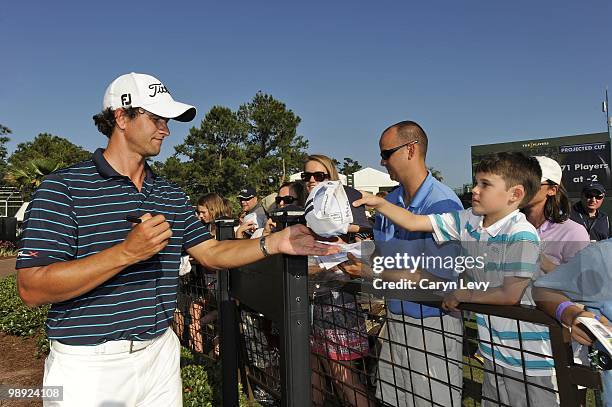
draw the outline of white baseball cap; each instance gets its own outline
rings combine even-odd
[[[535,156],[540,165],[542,172],[542,177],[541,182],[545,182],[549,180],[557,184],[561,184],[562,174],[562,170],[560,165],[554,160],[548,157],[544,156]]]
[[[347,233],[349,224],[353,223],[353,218],[350,204],[343,186],[340,181],[326,181],[318,184],[310,193],[305,205],[305,218],[308,226],[317,234],[324,237],[328,237],[335,236]]]
[[[152,76],[145,74],[135,73],[131,73],[122,75],[115,79],[106,89],[103,100],[103,110],[109,108],[113,109],[129,107],[140,107],[158,116],[183,122],[189,122],[196,116],[196,107],[175,101],[171,96],[168,90],[159,80]]]

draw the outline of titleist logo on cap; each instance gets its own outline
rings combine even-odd
[[[159,92],[159,94],[164,93],[169,93],[169,92],[165,86],[163,84],[159,83],[149,84],[148,88],[153,91],[153,94],[148,95],[151,97],[155,97]]]

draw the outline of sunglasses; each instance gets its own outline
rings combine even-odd
[[[604,197],[604,195],[598,195],[587,193],[588,194],[584,194],[584,195],[587,200],[591,199],[602,200]]]
[[[168,126],[168,123],[169,119],[160,117],[141,108],[138,108],[138,110],[139,114],[143,114],[147,116],[156,126],[159,129],[163,129]]]
[[[306,182],[308,182],[309,181],[312,176],[316,182],[321,182],[330,177],[329,176],[329,175],[323,172],[319,171],[315,172],[303,172],[301,176],[302,180]]]
[[[401,145],[394,148],[383,150],[380,151],[380,155],[382,159],[382,160],[386,161],[397,151],[406,146],[412,145],[418,143],[418,140],[414,140],[407,143]]]
[[[275,197],[275,201],[277,205],[281,203],[279,202],[284,202],[284,203],[289,205],[296,201],[296,198],[292,196],[288,195],[289,196],[277,196]]]

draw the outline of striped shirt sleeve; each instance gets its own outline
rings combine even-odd
[[[446,242],[456,240],[460,240],[462,226],[461,219],[461,214],[465,211],[455,211],[441,214],[434,214],[428,215],[433,228],[433,235],[437,242]]]
[[[77,224],[76,215],[73,208],[73,201],[69,188],[59,175],[51,174],[43,181],[35,193],[25,213],[23,233],[20,240],[16,266],[16,269],[49,265],[56,262],[73,260],[76,256],[77,238]]]
[[[523,230],[512,234],[506,244],[504,262],[501,264],[504,277],[511,277],[532,278],[536,275],[540,249],[539,244],[539,238],[535,232]]]
[[[184,251],[201,243],[212,238],[212,236],[204,226],[202,222],[195,216],[195,212],[193,207],[185,194],[184,199],[183,207],[180,211],[184,216],[184,222],[185,228],[183,237],[182,250]]]

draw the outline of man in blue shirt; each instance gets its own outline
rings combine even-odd
[[[215,241],[195,216],[192,206],[181,189],[153,173],[145,159],[159,154],[163,140],[169,135],[168,120],[191,121],[196,115],[195,107],[174,101],[166,87],[157,79],[149,75],[130,73],[119,77],[110,84],[104,96],[103,112],[93,117],[97,127],[109,139],[106,148],[97,150],[91,159],[53,173],[42,182],[27,210],[17,260],[19,295],[28,306],[52,304],[46,323],[50,344],[50,353],[45,363],[44,386],[63,386],[63,400],[53,406],[92,406],[111,405],[182,406],[179,343],[170,326],[174,314],[181,251],[186,251],[201,264],[211,269],[234,268],[276,253],[319,255],[330,251],[327,245],[317,244],[307,227],[298,225],[256,240]]]
[[[460,315],[454,316],[444,314],[438,309],[406,301],[388,300],[387,322],[381,331],[380,337],[383,341],[380,357],[377,398],[393,406],[430,406],[432,401],[441,405],[454,405],[461,406],[462,370],[462,332]],[[435,179],[428,170],[425,161],[428,143],[427,135],[417,123],[410,121],[403,121],[389,127],[382,133],[379,143],[381,154],[381,165],[386,167],[391,178],[401,185],[387,196],[387,200],[416,214],[439,214],[463,209],[459,199],[452,190]],[[374,238],[377,246],[387,255],[393,255],[399,251],[415,256],[423,254],[434,256],[458,255],[455,247],[438,248],[430,233],[409,232],[396,226],[383,216],[377,213],[374,231]],[[430,269],[425,270],[441,279],[454,280],[457,276],[446,270]]]
[[[571,326],[572,338],[584,344],[584,334],[575,320],[579,316],[605,315],[608,319],[612,318],[612,254],[612,239],[607,239],[587,246],[567,262],[556,267],[554,271],[543,276],[534,282],[533,296],[539,308],[558,319],[567,326]],[[603,399],[605,407],[612,407],[612,370],[603,370],[602,374],[603,392]],[[584,313],[578,306],[566,306],[564,311],[559,309],[559,305],[568,300],[584,305]]]

